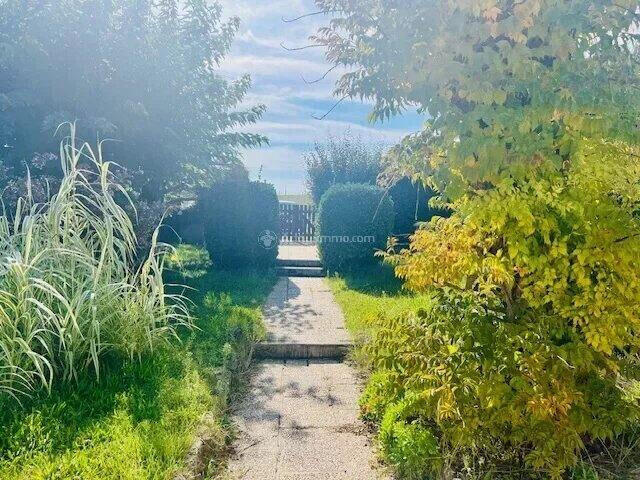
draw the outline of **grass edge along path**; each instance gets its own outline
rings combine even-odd
[[[374,265],[327,277],[328,283],[345,316],[345,324],[354,341],[355,347],[351,356],[361,370],[368,371],[372,368],[363,356],[362,346],[376,327],[376,321],[381,315],[392,316],[408,311],[416,310],[420,308],[427,308],[432,305],[432,297],[427,294],[414,294],[403,289],[401,281],[395,277],[391,267],[381,264]]]
[[[330,287],[345,316],[345,324],[354,341],[354,347],[349,358],[354,362],[360,373],[364,378],[364,385],[368,385],[369,381],[375,378],[376,368],[364,347],[375,332],[378,323],[382,317],[393,317],[409,311],[415,311],[421,308],[429,308],[434,304],[431,294],[414,294],[402,288],[402,281],[396,278],[391,267],[384,264],[376,264],[326,278]],[[362,409],[367,387],[360,396],[361,415],[375,436],[378,458],[394,472],[399,473],[396,465],[385,457],[379,435],[379,426],[367,420]]]
[[[19,405],[0,405],[0,476],[3,480],[76,479],[86,480],[115,478],[129,480],[171,478],[186,468],[187,455],[197,435],[206,430],[207,448],[213,459],[207,473],[214,473],[229,441],[227,407],[236,394],[254,342],[263,332],[260,308],[276,280],[274,272],[238,271],[210,271],[196,279],[186,279],[189,286],[196,289],[188,293],[194,304],[194,313],[197,330],[182,333],[182,341],[168,345],[139,360],[110,359],[98,383],[92,378],[79,379],[78,384],[56,385],[49,397],[43,393]],[[185,277],[169,279],[185,284]]]

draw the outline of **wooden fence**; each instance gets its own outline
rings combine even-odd
[[[297,204],[281,202],[279,205],[281,234],[281,243],[311,243],[315,242],[315,226],[316,214],[315,207],[311,205]]]

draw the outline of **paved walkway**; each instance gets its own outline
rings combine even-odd
[[[267,300],[263,310],[264,318],[267,328],[267,342],[322,344],[349,343],[349,336],[344,326],[344,318],[341,310],[334,300],[332,292],[323,278],[281,277]]]
[[[376,460],[370,440],[358,416],[359,383],[353,370],[348,364],[329,360],[274,360],[258,363],[250,391],[234,416],[239,432],[229,466],[229,476],[234,479],[255,480],[375,480],[384,476],[376,469]],[[338,343],[348,341],[342,314],[323,278],[281,278],[263,309],[270,341],[326,343]],[[302,259],[298,255],[289,258]]]
[[[300,244],[283,244],[279,246],[278,259],[283,260],[318,260],[319,257],[316,245]]]

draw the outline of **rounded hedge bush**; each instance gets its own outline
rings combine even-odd
[[[183,242],[205,246],[215,267],[229,268],[242,267],[257,267],[262,268],[274,265],[277,257],[280,235],[278,198],[273,185],[259,181],[249,181],[245,179],[232,179],[218,182],[211,187],[200,191],[195,205],[190,208],[172,216],[167,223]]]
[[[378,188],[371,184],[335,184],[324,193],[319,203],[317,224],[318,230],[318,248],[321,259],[328,270],[337,270],[373,262],[375,250],[384,248],[394,226],[394,212],[393,201]]]

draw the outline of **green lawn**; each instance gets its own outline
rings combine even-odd
[[[0,405],[0,479],[42,479],[165,479],[184,467],[184,459],[206,412],[208,434],[221,453],[228,440],[226,409],[229,397],[235,393],[240,375],[246,365],[246,356],[251,337],[259,335],[263,328],[259,308],[275,282],[275,275],[250,271],[212,272],[186,283],[197,290],[189,291],[198,329],[191,332],[182,332],[182,343],[168,346],[139,361],[123,362],[119,359],[109,359],[98,383],[90,378],[81,378],[77,385],[56,385],[50,396],[43,394],[24,402],[22,408],[14,403]],[[185,281],[181,276],[172,280]]]
[[[338,275],[327,279],[330,285],[337,301],[344,312],[347,328],[357,342],[368,335],[376,325],[376,320],[380,315],[393,316],[404,312],[431,305],[432,299],[430,295],[424,294],[414,294],[403,289],[402,282],[395,277],[391,267],[384,265],[376,265],[369,267]],[[356,360],[359,353],[356,351]]]

